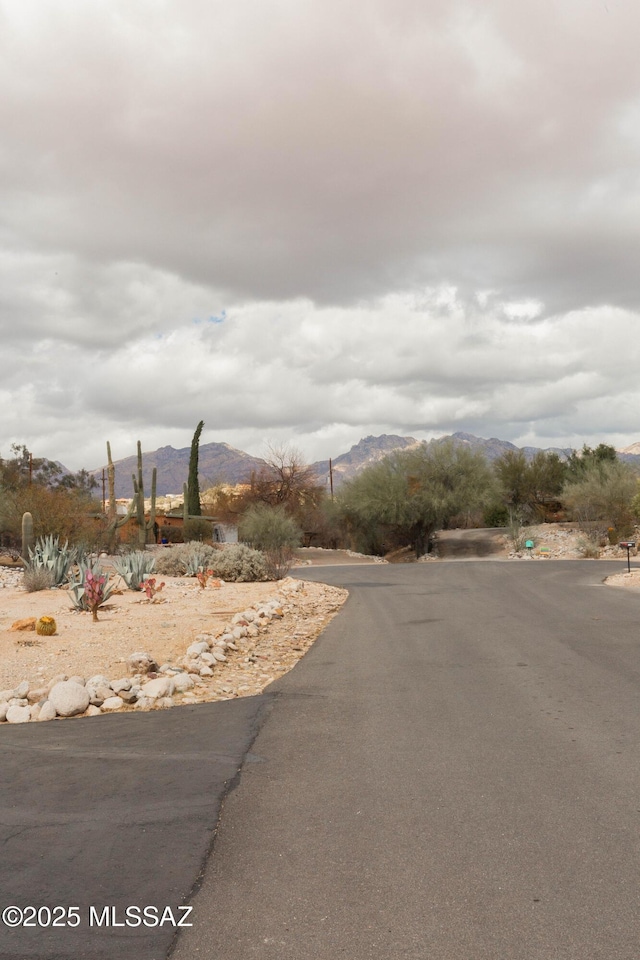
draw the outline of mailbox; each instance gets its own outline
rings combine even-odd
[[[630,562],[630,550],[636,547],[636,542],[631,540],[627,541],[622,541],[618,543],[621,548],[626,548],[627,554],[628,572],[631,573]]]

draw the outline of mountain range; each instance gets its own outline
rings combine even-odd
[[[202,490],[219,483],[237,484],[249,481],[251,473],[267,467],[266,461],[243,452],[221,442],[211,442],[199,446],[199,479]],[[331,460],[334,489],[369,465],[380,460],[393,451],[418,446],[423,442],[414,438],[387,434],[376,437],[370,435],[362,439],[347,452]],[[146,495],[150,493],[152,468],[157,467],[157,496],[181,494],[188,475],[190,447],[177,449],[167,446],[151,452],[143,452],[143,478]],[[522,449],[529,459],[541,448],[527,446],[520,448],[509,442],[495,438],[485,439],[460,431],[450,436],[428,442],[432,444],[439,444],[449,441],[484,453],[488,460],[494,460],[506,452]],[[116,478],[116,498],[130,498],[133,492],[132,475],[137,473],[137,457],[132,456],[114,462]],[[310,464],[320,484],[329,486],[329,459]],[[620,459],[640,466],[640,444],[636,443],[619,452]],[[555,452],[564,459],[572,452],[570,448],[547,448],[547,452]],[[106,466],[90,471],[100,483]]]

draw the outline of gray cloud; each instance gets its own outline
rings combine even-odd
[[[0,125],[0,319],[3,335],[1,454],[17,439],[78,466],[100,463],[105,441],[185,444],[201,416],[213,438],[257,445],[266,437],[297,435],[310,456],[325,456],[368,431],[444,432],[462,428],[527,440],[636,439],[634,420],[640,202],[640,66],[637,56],[640,8],[614,0],[567,0],[561,5],[501,0],[479,5],[448,0],[380,0],[354,5],[286,0],[149,4],[142,1],[0,0]]]

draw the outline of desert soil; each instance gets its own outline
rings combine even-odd
[[[165,577],[160,602],[147,602],[143,594],[121,588],[98,613],[99,622],[93,622],[90,614],[73,611],[67,591],[58,589],[26,593],[20,584],[10,584],[20,575],[6,570],[2,577],[6,585],[0,590],[0,689],[13,688],[26,679],[32,687],[41,687],[58,675],[90,677],[99,673],[111,680],[127,676],[127,658],[136,651],[147,651],[159,664],[180,662],[189,644],[201,633],[219,633],[237,612],[280,595],[282,618],[272,620],[256,639],[244,642],[237,652],[229,651],[228,662],[220,665],[198,699],[211,700],[254,694],[294,666],[346,600],[347,592],[327,585],[301,582],[298,590],[287,589],[292,581],[257,583],[225,583],[217,588],[209,585],[203,590],[195,579]],[[16,621],[46,615],[55,617],[58,632],[52,637],[38,637],[34,631],[17,631],[10,628]]]

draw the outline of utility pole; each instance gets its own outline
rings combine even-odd
[[[330,489],[332,503],[334,499],[333,480],[332,460],[333,459],[329,458],[329,469]]]

